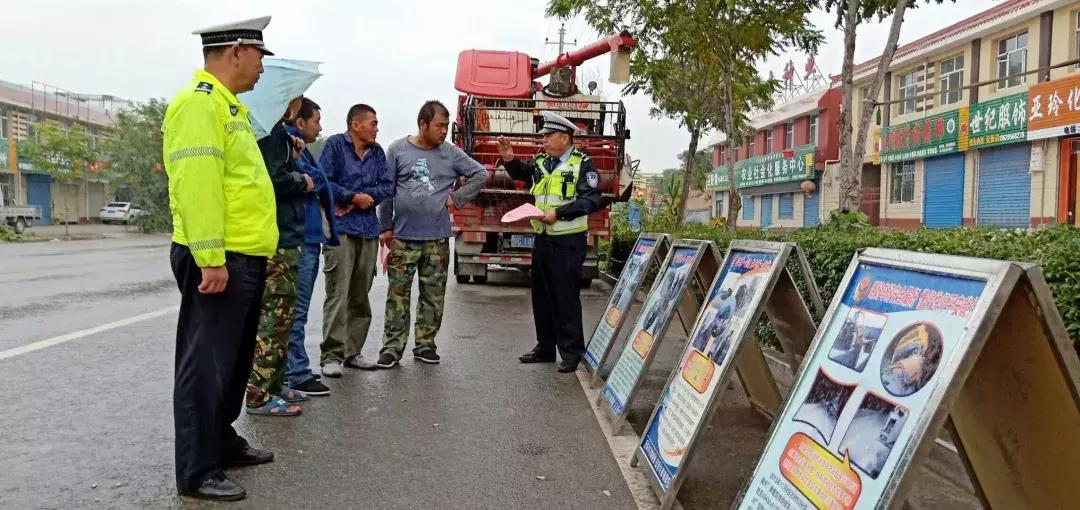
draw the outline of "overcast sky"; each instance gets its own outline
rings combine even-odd
[[[202,63],[197,37],[189,34],[196,28],[268,14],[274,17],[265,34],[268,44],[280,57],[321,61],[323,75],[307,93],[323,107],[325,134],[344,131],[344,115],[350,105],[364,101],[379,110],[382,144],[415,131],[415,113],[425,99],[440,99],[454,111],[457,93],[452,89],[457,55],[463,49],[517,50],[546,61],[556,55],[556,48],[544,45],[544,39],[557,40],[558,20],[544,18],[545,0],[407,0],[368,2],[341,0],[184,0],[169,2],[138,0],[28,0],[5,3],[3,42],[0,54],[0,79],[25,84],[35,81],[83,93],[109,94],[136,100],[172,96]],[[657,171],[678,165],[677,154],[685,149],[689,138],[673,120],[649,118],[650,100],[646,97],[625,97],[632,139],[627,150],[642,161],[642,170]],[[927,34],[992,6],[995,0],[961,0],[954,4],[923,6],[907,15],[900,44]],[[834,15],[822,12],[812,18],[828,37],[816,60],[825,74],[839,74],[842,57],[842,34],[833,27]],[[858,35],[856,62],[879,55],[888,32],[888,20],[863,27]],[[607,58],[600,58],[582,68],[583,81],[607,81]],[[581,19],[567,22],[568,39],[590,43],[596,36]],[[764,75],[771,69],[779,76],[789,55],[765,61],[759,68]],[[620,87],[602,83],[601,88],[611,101],[620,98]],[[796,68],[801,70],[805,57],[796,57]]]

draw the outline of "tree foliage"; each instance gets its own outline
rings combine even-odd
[[[718,129],[728,133],[730,147],[737,146],[749,125],[748,116],[751,111],[770,107],[772,94],[778,85],[775,80],[761,78],[754,66],[760,60],[791,46],[812,51],[822,40],[821,33],[813,28],[807,19],[812,3],[794,0],[599,0],[550,0],[547,13],[563,17],[581,13],[592,27],[602,33],[612,33],[627,27],[639,44],[631,63],[631,81],[623,92],[649,94],[653,101],[652,115],[675,119],[690,135],[688,153],[696,153],[701,136]],[[681,224],[685,211],[685,201],[693,178],[683,179],[683,190],[677,223]],[[690,159],[684,159],[683,173],[691,175],[693,170]],[[734,167],[729,165],[729,181],[734,185]],[[732,187],[732,205],[738,207],[736,190]]]
[[[137,103],[119,113],[118,122],[111,139],[105,143],[105,153],[112,169],[121,179],[119,192],[140,209],[146,211],[147,215],[134,218],[134,223],[144,232],[165,231],[171,228],[171,217],[168,200],[168,180],[162,163],[162,136],[161,129],[168,103],[161,100],[153,99],[144,103]]]
[[[88,165],[97,160],[95,152],[90,146],[89,137],[83,124],[74,123],[68,127],[54,120],[44,120],[34,125],[34,134],[32,143],[28,144],[28,160],[35,170],[46,174],[54,181],[65,187],[75,184],[87,175]],[[64,212],[65,237],[69,236],[67,225],[67,217],[74,204],[70,204],[69,193],[61,192],[61,205]]]

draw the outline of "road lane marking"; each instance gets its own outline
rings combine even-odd
[[[43,349],[80,339],[100,333],[135,324],[180,311],[178,305],[173,305],[165,308],[93,327],[38,341],[22,346],[6,350],[0,352],[0,361]]]
[[[655,495],[649,482],[648,475],[644,472],[645,463],[636,468],[630,466],[630,462],[633,458],[638,445],[638,438],[636,434],[631,434],[616,436],[610,434],[609,427],[605,426],[605,420],[602,407],[597,403],[600,390],[591,388],[591,374],[582,369],[575,372],[590,407],[593,411],[602,432],[605,438],[638,509],[643,510],[651,510],[660,508],[660,502]],[[681,504],[675,500],[672,510],[682,510]]]

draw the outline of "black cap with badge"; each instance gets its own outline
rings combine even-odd
[[[270,56],[275,55],[265,46],[262,32],[271,20],[270,15],[246,20],[214,26],[194,31],[191,33],[201,36],[203,47],[229,46],[239,44],[252,46],[258,49],[265,55]]]

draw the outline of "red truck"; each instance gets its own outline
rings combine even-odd
[[[590,156],[600,176],[600,186],[606,202],[626,201],[631,193],[633,166],[625,151],[625,143],[629,136],[623,102],[609,102],[596,95],[584,94],[577,87],[576,68],[588,60],[608,53],[612,55],[611,82],[625,82],[628,76],[629,54],[637,42],[626,32],[600,40],[542,65],[522,52],[466,50],[459,55],[455,88],[460,92],[451,140],[488,169],[488,179],[485,188],[473,202],[461,209],[452,209],[452,227],[455,238],[454,271],[458,283],[486,283],[489,265],[527,270],[532,266],[531,254],[534,232],[528,220],[505,224],[500,221],[505,213],[533,199],[529,191],[511,179],[502,167],[496,143],[499,136],[508,138],[520,159],[530,159],[542,150],[542,136],[536,133],[542,123],[541,112],[550,111],[572,120],[584,133],[575,136],[575,145]],[[585,287],[599,275],[597,248],[599,241],[611,239],[609,207],[590,214],[587,257],[580,277]],[[548,85],[543,85],[535,80],[550,74]],[[589,83],[590,94],[596,83]]]

